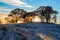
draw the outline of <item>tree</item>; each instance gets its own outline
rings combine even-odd
[[[55,13],[53,15],[54,23],[56,23],[58,11],[56,11],[52,12]]]
[[[46,22],[50,22],[51,14],[55,14],[57,14],[59,12],[52,10],[54,9],[50,6],[41,6],[36,10],[34,11],[37,11],[41,16],[41,19],[44,19],[42,17],[45,17],[46,21]],[[55,19],[55,22],[57,20]],[[56,19],[56,16],[56,15],[55,16]]]
[[[21,16],[22,18],[24,13],[25,14],[27,12],[22,9],[17,8],[17,9],[12,10],[8,16],[10,16],[14,17],[14,19],[16,22],[16,24],[18,20]]]
[[[26,22],[32,22],[32,19],[35,14],[34,12],[28,12],[26,13],[25,13],[23,17],[24,17]]]
[[[45,16],[46,15],[45,8],[47,7],[43,6],[40,6],[40,7],[36,9],[36,10],[38,14],[39,15],[40,15],[41,22],[44,22]]]
[[[50,22],[50,17],[51,19],[50,14],[54,14],[51,12],[53,11],[52,7],[48,6],[47,5],[45,9],[46,15],[45,13],[46,17],[45,15],[46,21],[46,22]]]

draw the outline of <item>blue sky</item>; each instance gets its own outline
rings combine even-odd
[[[59,13],[57,16],[58,16],[58,20],[60,20],[60,4],[60,0],[0,0],[0,12],[6,13],[6,14],[10,12],[12,10],[16,8],[20,8],[28,11],[32,11],[36,9],[40,6],[52,6],[55,11],[56,9]]]

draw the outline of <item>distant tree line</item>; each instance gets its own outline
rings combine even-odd
[[[41,6],[35,10],[31,12],[28,12],[22,9],[18,8],[17,8],[13,10],[11,10],[10,15],[9,13],[8,17],[12,17],[11,21],[12,20],[11,22],[14,23],[15,22],[16,24],[20,17],[21,18],[25,19],[25,21],[30,22],[28,17],[39,16],[40,16],[41,22],[45,22],[43,21],[48,22],[52,21],[50,20],[51,18],[54,19],[54,23],[56,23],[58,11],[54,10],[51,6]],[[53,16],[53,17],[52,18],[52,16]],[[7,18],[6,17],[6,19],[7,19]]]

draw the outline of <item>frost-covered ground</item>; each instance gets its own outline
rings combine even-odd
[[[22,24],[10,24],[0,25],[0,40],[60,40],[60,25],[58,24],[44,23],[26,23]]]

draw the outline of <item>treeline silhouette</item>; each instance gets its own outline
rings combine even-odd
[[[57,20],[57,14],[58,14],[58,11],[54,10],[51,6],[40,6],[40,7],[33,11],[32,12],[27,12],[27,11],[25,11],[24,9],[16,8],[17,9],[11,10],[10,14],[8,16],[7,18],[4,19],[10,22],[10,23],[17,23],[18,20],[22,20],[23,22],[32,22],[32,19],[34,18],[34,16],[39,16],[41,20],[41,22],[47,22],[48,23],[49,22],[50,23],[51,19],[54,20],[54,23],[56,23],[56,20]],[[37,20],[37,19],[36,19]],[[10,20],[10,21],[9,21]]]

